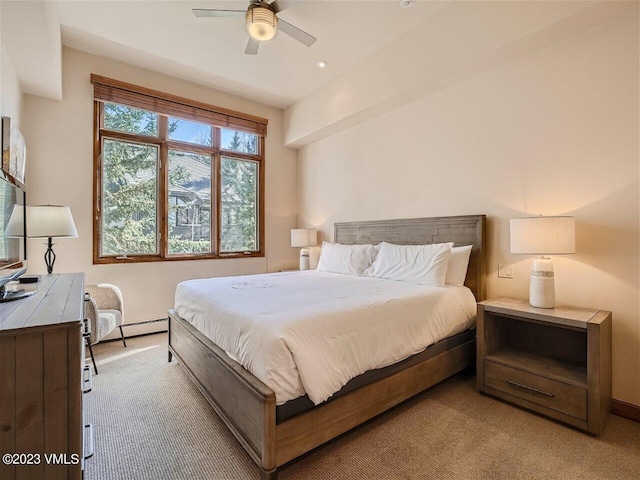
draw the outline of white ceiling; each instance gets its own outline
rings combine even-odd
[[[304,1],[287,1],[291,6],[280,14],[281,18],[316,36],[318,40],[310,49],[281,33],[272,41],[262,43],[257,56],[244,55],[247,38],[243,17],[215,18],[196,18],[190,8],[209,8],[244,9],[250,3],[246,0],[208,1],[171,1],[57,0],[63,43],[73,48],[139,65],[232,92],[272,105],[283,108],[310,93],[449,4],[445,1],[418,0],[412,8],[400,8],[400,0]],[[321,60],[329,62],[329,68],[321,70],[314,65]]]
[[[280,14],[283,19],[316,36],[319,40],[309,49],[281,32],[272,42],[262,42],[258,56],[244,55],[247,38],[242,17],[199,18],[192,15],[191,8],[245,9],[249,0],[0,0],[2,51],[12,62],[24,93],[61,99],[61,42],[73,48],[171,75],[286,109],[288,126],[308,127],[309,119],[325,123],[311,132],[288,133],[289,142],[299,142],[326,130],[327,124],[337,128],[346,119],[369,118],[373,114],[393,108],[401,100],[427,94],[468,76],[514,59],[513,51],[531,52],[577,34],[596,25],[638,8],[638,3],[603,0],[560,1],[418,0],[411,9],[400,8],[400,0],[283,0],[289,7]],[[320,60],[328,61],[329,67],[323,71],[314,65]]]
[[[61,34],[56,2],[26,1],[12,1],[0,0],[1,33],[2,45],[10,55],[11,62],[18,75],[23,92],[60,100],[62,96],[62,84],[61,71],[62,67],[61,48]]]

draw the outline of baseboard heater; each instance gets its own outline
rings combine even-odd
[[[168,318],[164,317],[166,318],[162,318],[144,321],[129,323],[125,323],[121,325],[123,328],[126,327],[142,325],[147,324],[155,323],[163,321],[168,321]]]
[[[132,326],[136,326],[155,323],[164,321],[168,321],[168,318],[159,318],[161,319],[156,319],[138,322],[132,323],[121,324],[123,328]],[[164,333],[168,332],[168,327],[167,329],[134,335],[127,336],[126,339],[156,334],[159,333]],[[121,341],[121,338],[114,338],[112,339],[104,340],[99,343],[102,343],[117,341]]]

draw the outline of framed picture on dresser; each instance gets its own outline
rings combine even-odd
[[[2,117],[2,170],[20,183],[24,183],[25,177],[26,147],[24,139],[21,133],[15,124],[11,122],[10,117]]]

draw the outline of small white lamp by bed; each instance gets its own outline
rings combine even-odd
[[[300,251],[300,260],[299,267],[301,271],[310,269],[309,261],[309,250],[305,247],[316,246],[317,244],[317,230],[313,229],[301,229],[291,229],[291,247],[302,247]]]
[[[511,219],[510,224],[510,237],[511,253],[523,253],[541,255],[533,261],[530,279],[530,294],[529,298],[531,306],[541,308],[555,308],[555,288],[554,271],[552,261],[544,254],[570,254],[575,253],[575,217],[559,216],[543,217],[543,216],[518,219]]]

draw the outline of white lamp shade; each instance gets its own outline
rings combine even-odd
[[[539,255],[550,254],[570,254],[575,253],[575,217],[560,216],[546,217],[539,216],[520,219],[511,219],[510,224],[510,245],[511,253],[522,253]]]
[[[69,206],[64,206],[42,205],[40,206],[27,206],[27,235],[29,238],[64,237],[77,237],[78,235]]]
[[[317,246],[317,229],[291,229],[291,247],[300,247]]]

